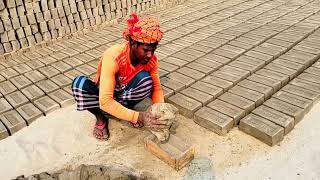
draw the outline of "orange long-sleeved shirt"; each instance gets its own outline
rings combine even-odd
[[[130,54],[129,56],[130,51],[128,43],[125,44],[115,45],[111,47],[105,51],[100,59],[97,70],[97,74],[94,79],[95,83],[99,85],[99,97],[100,109],[118,118],[136,123],[138,119],[139,112],[126,108],[114,99],[114,93],[115,89],[122,88],[126,86],[134,76],[143,70],[145,71],[149,71],[153,82],[152,83],[153,87],[152,92],[152,99],[153,103],[164,102],[164,98],[158,73],[158,62],[155,54],[150,61],[145,65],[139,64],[135,67],[131,65]]]

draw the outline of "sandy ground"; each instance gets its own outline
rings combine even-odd
[[[105,142],[98,141],[92,135],[92,128],[94,121],[94,117],[88,113],[75,111],[75,105],[54,112],[36,121],[30,126],[21,130],[13,136],[0,141],[0,180],[9,179],[23,174],[28,175],[45,171],[51,172],[64,168],[74,168],[82,164],[100,164],[131,171],[138,175],[142,173],[150,174],[158,179],[291,179],[320,179],[320,104],[316,105],[312,110],[278,146],[270,147],[234,128],[227,136],[219,136],[195,124],[191,119],[187,119],[181,116],[177,118],[180,124],[177,130],[178,135],[196,146],[196,157],[187,167],[177,172],[144,149],[143,138],[149,134],[147,130],[131,128],[127,123],[111,120],[110,124],[111,138]]]

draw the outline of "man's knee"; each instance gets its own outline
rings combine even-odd
[[[74,78],[72,83],[71,86],[72,89],[76,88],[80,88],[81,86],[81,84],[86,83],[84,82],[88,80],[88,77],[87,77],[83,75],[79,75],[81,76],[77,76]]]

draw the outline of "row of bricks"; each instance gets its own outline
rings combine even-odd
[[[8,60],[0,61],[0,77],[4,78],[8,80],[20,74],[28,73],[30,71],[39,69],[38,70],[41,72],[39,76],[43,77],[42,73],[43,74],[48,77],[54,76],[60,72],[64,73],[67,71],[77,67],[81,72],[87,72],[96,67],[98,59],[101,56],[102,52],[97,50],[89,50],[84,53],[80,54],[78,52],[68,48],[69,51],[56,52],[56,53],[47,49],[47,52],[40,52],[44,54],[49,53],[55,53],[50,55],[51,56],[45,55],[42,58],[40,54],[31,53],[33,54],[31,56],[37,55],[35,59],[30,60],[29,58],[25,57],[16,61],[14,59]],[[32,73],[30,72],[31,78],[36,80],[40,78],[33,78]],[[92,66],[90,69],[90,64]],[[87,62],[89,65],[86,65]]]
[[[104,37],[96,37],[98,38],[95,42],[82,39],[74,39],[67,41],[62,42],[64,43],[58,43],[42,48],[38,49],[35,51],[25,53],[15,58],[11,58],[6,60],[4,58],[0,63],[0,70],[4,69],[3,66],[8,67],[17,66],[25,62],[32,67],[34,63],[35,64],[43,63],[47,65],[58,61],[63,60],[70,65],[74,63],[78,65],[80,62],[78,61],[88,62],[92,60],[97,59],[107,47],[106,45],[109,45],[119,38],[116,37],[109,34]],[[27,62],[32,60],[33,62]]]
[[[289,41],[293,41],[293,42],[297,41],[296,37],[300,38],[300,39],[309,34],[304,34],[303,37],[295,36],[295,35],[300,33],[300,31],[294,31],[294,29],[287,32],[277,35],[275,39],[270,39],[270,44],[269,42],[257,47],[252,51],[247,54],[250,56],[256,57],[262,59],[266,58],[268,60],[272,60],[272,58],[276,57],[288,49],[292,47],[292,43],[286,41]],[[253,47],[258,42],[259,43],[265,40],[261,40],[261,36],[256,35],[260,32],[266,32],[268,33],[263,33],[262,38],[264,35],[268,36],[272,36],[278,32],[272,32],[273,28],[275,31],[278,27],[269,26],[268,28],[264,28],[263,31],[257,29],[256,32],[251,32],[242,37],[237,38],[235,41],[231,41],[231,44],[234,46],[226,45],[229,47],[223,47],[221,51],[220,49],[214,53],[216,53],[225,56],[231,54],[230,58],[234,58],[239,55],[239,49],[241,54],[244,49],[233,47],[236,46],[241,46],[246,45],[247,49]],[[165,68],[169,69],[169,72],[175,70],[177,67],[169,65],[166,63],[162,63]],[[209,40],[201,44],[199,48],[203,49],[203,45],[207,45],[211,42],[219,42],[219,38],[218,41]],[[181,63],[181,61],[176,61],[176,59],[172,61],[172,58],[169,58],[169,62],[170,61],[179,66]],[[243,63],[236,62],[231,65],[236,66],[244,67]],[[285,34],[292,35],[293,38],[286,39],[285,41],[281,40],[288,36]],[[235,53],[230,54],[230,47],[235,50]],[[227,34],[237,32],[235,31],[227,32]],[[166,73],[166,70],[161,72],[162,74]],[[269,27],[272,30],[266,31]],[[219,47],[224,42],[218,44]],[[284,43],[286,47],[281,47]],[[164,57],[167,55],[159,54]],[[250,42],[243,40],[252,40]],[[221,37],[220,33],[217,37]],[[210,51],[210,47],[206,49]],[[242,40],[246,43],[241,43]],[[251,42],[255,43],[252,46]],[[234,38],[232,35],[230,39]],[[229,38],[230,34],[226,37]],[[252,39],[252,35],[255,35]],[[279,44],[277,45],[271,45],[273,44]],[[259,63],[257,66],[259,69]],[[188,50],[185,51],[188,52]],[[254,68],[256,67],[251,67]]]
[[[285,82],[278,79],[274,77],[267,76],[262,78],[257,82],[262,82],[261,80],[269,79],[275,82],[278,81],[278,83],[271,84],[267,82],[264,82],[265,85],[260,84],[250,80],[254,80],[250,77],[246,80],[242,81],[236,86],[230,89],[228,93],[218,98],[221,99],[214,101],[207,106],[211,108],[219,111],[230,116],[232,121],[229,120],[229,123],[224,125],[226,129],[220,128],[224,126],[215,126],[216,130],[215,131],[220,134],[225,134],[232,127],[231,124],[235,124],[246,114],[251,111],[256,107],[260,105],[263,101],[271,96],[273,91],[276,92],[278,89],[280,84]],[[303,81],[295,79],[289,83],[299,86],[306,86],[307,83],[303,83]],[[284,93],[280,93],[275,96],[279,96],[282,100],[286,99],[281,97],[285,95]],[[307,76],[312,79],[316,77],[311,77],[306,74],[302,74],[302,75],[298,77],[305,77]],[[313,73],[320,73],[317,71],[313,68],[306,72],[310,72],[312,70]],[[315,62],[313,61],[320,56],[316,56],[312,59],[309,59],[310,62]],[[199,113],[198,116],[199,123],[201,124],[201,113]],[[255,81],[262,75],[254,77]],[[211,122],[207,118],[204,123]],[[208,107],[201,111],[208,111]],[[233,109],[233,111],[229,110],[229,111],[222,109],[228,109]],[[285,88],[282,88],[285,90],[291,92]],[[302,68],[305,64],[301,64]],[[312,89],[316,86],[311,86]],[[223,121],[224,124],[228,121]],[[304,90],[300,88],[299,91]],[[232,107],[232,105],[239,108]],[[297,91],[295,89],[291,91]],[[310,96],[307,98],[311,98]],[[242,96],[242,98],[239,97]]]
[[[320,75],[319,62],[318,62],[296,78],[269,99],[251,113],[241,120],[240,121],[239,129],[253,136],[271,146],[275,145],[282,141],[284,136],[288,134],[294,127],[297,123],[301,121],[305,114],[309,112],[313,105],[319,101],[320,97],[319,89],[320,91]]]
[[[18,99],[25,103],[24,104],[14,109],[10,105],[4,98],[0,98],[0,105],[6,112],[0,114],[0,139],[3,139],[12,134],[18,131],[24,127],[31,124],[34,120],[55,110],[61,107],[65,107],[69,105],[74,103],[74,97],[68,93],[71,89],[65,89],[69,91],[67,93],[64,89],[60,89],[55,91],[32,102],[24,102],[24,99],[19,99],[20,97],[15,97]],[[19,95],[16,93],[17,96]]]
[[[289,79],[284,79],[280,78],[280,81],[278,76],[271,76],[274,75],[280,75],[269,70],[264,70],[256,73],[261,75],[253,75],[248,78],[249,80],[242,81],[239,85],[245,87],[251,86],[250,90],[258,91],[260,90],[268,99],[272,93],[272,88],[266,86],[258,83],[252,81],[257,81],[266,85],[270,86],[270,82],[272,86],[273,84],[277,90],[281,85],[281,81],[282,79],[284,84]],[[183,99],[189,99],[186,97],[184,98],[179,95],[175,95],[177,98],[172,97],[170,101],[176,101],[179,103],[176,103],[181,109],[186,110],[185,113],[188,117],[193,117],[193,113],[200,107],[201,107],[201,102],[196,102],[201,99],[206,99],[202,103],[204,102],[206,103],[212,99],[212,96],[203,96],[200,92],[200,97],[196,95],[199,92],[191,93],[186,96],[194,98],[198,100],[197,101],[193,100],[194,99],[188,98],[191,100],[186,100],[187,104],[181,107],[181,104],[183,104]],[[224,80],[223,81],[219,78],[208,76],[210,77],[204,78],[204,82],[210,83],[210,82],[214,85],[218,85],[223,86],[219,88],[215,95],[217,96],[222,93],[223,90],[221,88],[227,89],[232,87],[232,83]],[[264,96],[260,94],[256,94],[256,98],[251,96],[250,100],[256,100],[258,104],[264,101],[260,98],[264,98]],[[239,87],[235,87],[236,90],[230,89],[237,92],[241,92],[243,96],[246,94],[250,96],[253,93],[248,93],[243,89]],[[250,111],[255,105],[251,103],[248,107]],[[309,57],[309,61],[311,62],[316,58],[310,59]],[[196,83],[194,86],[189,89],[196,87]],[[302,68],[306,65],[302,64]],[[237,121],[242,117],[238,117]],[[206,98],[199,98],[201,97],[208,97]],[[277,79],[271,79],[275,77]],[[203,90],[207,88],[202,88]],[[221,77],[222,79],[225,77]],[[187,90],[183,93],[187,92]],[[224,74],[227,75],[229,74]]]
[[[188,60],[189,61],[193,61],[198,57],[193,55],[203,56],[202,52],[192,50],[193,46],[191,48],[187,48],[177,54],[172,55],[173,57],[166,58],[162,61],[160,61],[160,68],[163,68],[162,74],[166,74],[166,72],[176,71],[180,66],[181,68],[177,71],[196,80],[203,78],[204,76],[230,62],[232,60],[229,58],[235,58],[245,51],[244,49],[238,48],[234,46],[226,45],[222,49],[226,51],[232,49],[241,50],[237,53],[233,53],[237,55],[228,58],[222,57],[227,55],[223,54],[217,55],[211,53],[189,64]],[[228,66],[221,68],[222,71],[215,72],[214,75],[221,78],[233,81],[235,83],[246,77],[251,73],[260,68],[272,60],[274,56],[255,51],[248,51],[245,55],[238,58],[237,61],[234,61]],[[167,80],[163,84],[168,87],[176,91],[178,91],[185,86],[179,82],[175,83],[169,82],[168,85]],[[281,50],[287,50],[289,47],[286,48],[268,43],[263,43],[262,47],[266,46],[265,50],[273,50],[269,47],[277,48]],[[214,37],[215,40],[220,40],[220,45],[227,42],[227,40],[221,41],[221,39]],[[180,78],[185,80],[181,82],[193,83],[193,81],[188,81],[188,78]],[[247,62],[252,63],[251,69],[248,69]],[[233,42],[238,42],[242,40],[241,37],[236,39],[236,41],[230,41]],[[252,48],[255,44],[253,45],[249,45],[248,48]],[[213,48],[206,48],[210,51]],[[190,68],[194,69],[199,71],[190,70]],[[237,70],[233,67],[241,68]],[[173,58],[175,57],[179,57],[181,59]],[[187,68],[182,66],[186,65],[187,63]],[[217,53],[217,51],[213,51],[213,53]],[[240,79],[236,78],[240,75]],[[254,44],[258,42],[253,41]],[[259,43],[264,40],[260,40]],[[278,42],[282,42],[279,39]],[[207,45],[204,42],[203,45]],[[212,61],[213,58],[216,61]],[[204,65],[209,67],[203,67]],[[282,53],[283,51],[279,51]]]
[[[244,47],[249,48],[253,47],[251,46],[252,42],[257,43],[253,41],[259,41],[260,38],[261,40],[261,36],[269,37],[277,33],[276,31],[279,29],[287,28],[286,26],[282,26],[271,24],[272,25],[267,25],[261,29],[257,29],[239,38],[241,42],[237,39],[233,42],[231,42],[231,45],[239,47]],[[219,42],[219,38],[212,38],[212,40],[210,39],[204,40],[199,42],[198,46],[203,49],[203,48],[202,44],[206,46],[211,45],[211,47],[218,47],[225,43],[220,40]],[[234,30],[230,27],[231,31],[228,30],[226,33],[222,31],[222,36],[219,32],[216,36],[217,37],[221,37],[231,40],[235,37],[235,33],[237,35],[241,34],[237,28],[238,28],[238,26],[234,26]],[[290,42],[290,39],[295,40],[296,40],[297,36],[300,40],[299,32],[290,31],[292,32],[285,33],[278,36],[276,40],[273,40],[276,44],[278,39],[284,39],[290,36],[289,40]],[[231,56],[231,58],[233,58],[233,54],[227,47],[221,50],[217,50],[216,54],[222,54]],[[269,45],[267,46],[257,47],[256,51],[259,52],[268,50],[270,53],[274,53],[275,49],[270,49]],[[182,33],[176,33],[176,31],[170,31],[174,33],[172,37],[179,37],[185,35]],[[184,41],[183,42],[178,44],[183,46],[185,44],[189,45],[193,43]],[[160,55],[165,57],[168,53],[169,52],[162,53],[161,48],[160,46]],[[212,33],[212,30],[203,32],[203,29],[200,29],[199,32],[204,33]],[[255,53],[255,55],[259,55],[259,53]],[[236,52],[235,56],[239,55]],[[182,37],[181,40],[185,40]],[[194,39],[190,39],[193,40],[198,39],[196,38]],[[166,51],[169,48],[165,48]],[[240,49],[236,49],[237,52]],[[177,42],[175,41],[175,43],[179,43]],[[171,39],[170,37],[169,40]],[[248,42],[249,39],[249,44]],[[260,43],[262,42],[257,42]],[[170,46],[172,45],[171,43]]]
[[[60,87],[62,87],[70,85],[73,78],[74,77],[81,74],[92,75],[96,72],[96,68],[86,64],[84,64],[79,66],[74,69],[67,70],[63,72],[60,72],[52,66],[48,66],[41,68],[38,70],[32,70],[21,75],[15,74],[18,76],[13,76],[8,79],[10,80],[6,80],[0,76],[0,80],[4,82],[0,82],[0,90],[1,94],[5,96],[6,95],[17,90],[18,89],[25,90],[22,88],[28,89],[32,83],[39,83],[39,86],[45,91],[50,91],[46,85],[45,83],[41,85],[41,81],[46,79],[48,78],[50,79],[56,84]],[[93,66],[97,64],[97,62],[93,62]],[[39,72],[41,70],[43,73]]]
[[[135,7],[125,10],[127,9],[118,10],[112,13],[108,8],[105,13],[101,5],[100,8],[96,7],[91,13],[91,9],[78,13],[75,8],[76,12],[72,13],[72,11],[66,11],[71,8],[66,7],[59,10],[58,8],[45,11],[36,13],[36,17],[32,13],[27,14],[27,16],[21,16],[20,20],[14,17],[11,23],[11,20],[7,18],[3,19],[0,23],[0,32],[2,45],[0,47],[0,52],[2,53],[14,51],[23,48],[34,45],[42,41],[48,41],[59,37],[63,37],[67,34],[74,33],[85,28],[96,25],[111,19],[120,18],[128,14],[133,10],[138,12],[143,11],[154,5],[154,0],[149,3],[149,1],[140,6]],[[4,14],[3,12],[0,14]],[[6,16],[4,15],[0,17]]]
[[[135,5],[139,3],[146,2],[150,2],[155,3],[158,1],[152,0],[110,0],[112,1],[104,0],[24,0],[26,1],[18,0],[5,0],[6,2],[5,4],[4,1],[1,1],[0,6],[0,10],[2,10],[6,8],[13,8],[18,7],[24,5],[26,6],[26,9],[34,7],[36,7],[35,9],[39,8],[40,11],[40,6],[43,11],[55,8],[56,7],[60,7],[72,4],[83,3],[85,8],[93,8],[98,6],[101,5],[113,4],[118,9],[127,7],[129,5]]]
[[[79,22],[68,24],[69,23],[60,24],[58,28],[56,29],[48,24],[50,29],[49,30],[45,22],[40,23],[40,30],[43,31],[42,33],[38,32],[38,26],[33,26],[35,27],[34,34],[26,35],[32,33],[31,25],[24,28],[20,28],[16,31],[12,30],[8,32],[1,33],[1,38],[3,42],[0,46],[0,50],[2,53],[20,49],[21,48],[26,48],[30,45],[34,45],[43,41],[48,41],[52,39],[56,39],[59,37],[63,37],[67,34],[74,33],[85,28],[99,24],[103,21],[105,21],[105,18],[98,17],[96,18],[92,18],[82,21],[84,22]],[[16,39],[16,35],[17,37],[19,39]]]
[[[23,17],[26,13],[29,17],[31,15],[42,16],[46,17],[46,21],[52,18],[53,19],[61,18],[68,15],[86,11],[88,15],[95,16],[104,15],[103,11],[108,12],[119,10],[126,8],[130,8],[133,6],[138,5],[150,7],[151,6],[158,5],[161,3],[157,0],[150,0],[138,2],[133,2],[124,0],[122,1],[117,0],[117,1],[104,2],[104,3],[93,0],[91,2],[86,0],[84,1],[64,1],[67,3],[62,3],[58,0],[55,3],[51,0],[48,1],[42,0],[40,4],[37,0],[31,3],[26,2],[20,5],[12,7],[7,8],[5,7],[1,8],[1,3],[0,6],[0,16],[2,20],[8,20],[19,17]],[[38,22],[43,22],[43,18],[39,19],[38,18]],[[28,22],[32,25],[34,23]],[[5,30],[10,30],[9,28]]]
[[[37,64],[36,62],[42,62],[48,64],[62,59],[71,57],[72,58],[70,61],[74,61],[77,65],[77,60],[72,57],[77,56],[76,58],[86,62],[92,61],[92,56],[96,60],[108,46],[109,47],[117,41],[117,43],[122,43],[122,39],[119,37],[113,36],[110,31],[103,31],[103,33],[98,34],[90,33],[88,34],[93,34],[94,38],[90,37],[90,39],[86,38],[74,38],[70,40],[56,43],[43,48],[38,49],[35,51],[25,53],[18,56],[7,56],[7,58],[2,57],[2,60],[0,60],[0,70],[2,70],[4,66],[9,67],[32,60]],[[51,55],[50,57],[42,58],[42,56],[47,56]],[[31,65],[35,63],[30,62]],[[120,32],[115,34],[121,34]]]
[[[172,35],[171,37],[176,39],[184,35],[182,34],[184,33],[178,33],[177,35],[176,31],[171,31],[172,33],[169,32],[169,36]],[[180,27],[183,28],[183,32],[187,32],[187,34],[190,29],[192,31],[193,29],[189,27],[187,28]],[[210,32],[213,33],[211,32],[215,33],[214,30],[216,29],[210,29],[208,32],[207,29],[204,33]],[[212,17],[207,17],[211,19],[214,18]],[[224,27],[225,29],[225,24],[222,24]],[[181,21],[182,19],[178,19],[179,22],[179,20]],[[213,41],[208,41],[211,42],[215,42]],[[218,17],[214,17],[216,19]],[[172,23],[174,24],[177,22]],[[174,39],[169,38],[172,40]],[[165,34],[168,35],[168,33]],[[220,20],[221,20],[221,19],[217,19]],[[223,19],[225,18],[221,18]],[[215,27],[217,27],[216,25]],[[229,14],[228,15],[229,17]],[[188,24],[189,26],[189,23]],[[218,25],[219,27],[219,24]],[[203,31],[202,32],[203,34]]]

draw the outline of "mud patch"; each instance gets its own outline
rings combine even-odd
[[[133,174],[130,172],[114,169],[110,167],[95,165],[82,165],[73,170],[61,170],[53,173],[43,172],[39,174],[37,174],[31,175],[27,177],[21,176],[17,177],[16,180],[68,180],[72,179],[77,180],[99,180],[118,179],[125,180],[146,179],[155,179],[150,176],[151,175],[144,174],[137,176]]]

